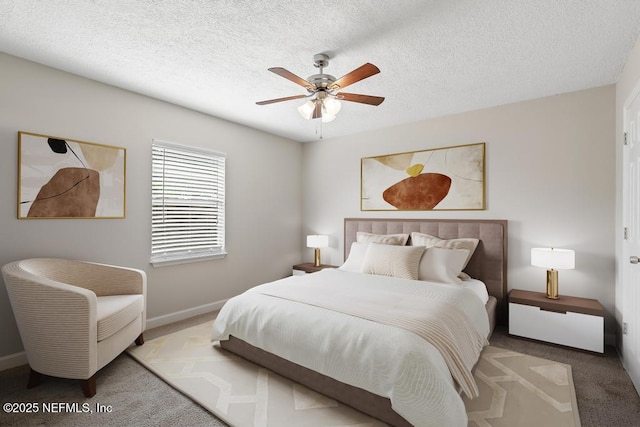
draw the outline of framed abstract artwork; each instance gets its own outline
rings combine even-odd
[[[126,152],[125,148],[19,131],[18,136],[18,219],[51,218],[125,218],[126,168]]]
[[[402,210],[485,210],[485,143],[479,143],[371,157],[361,158],[361,210],[365,211]]]

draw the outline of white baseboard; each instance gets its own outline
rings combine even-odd
[[[189,318],[198,315],[220,310],[222,307],[228,300],[224,300],[218,301],[184,310],[148,319],[146,323],[146,329],[150,329]]]
[[[0,371],[2,371],[13,368],[19,366],[29,364],[27,359],[26,354],[23,350],[22,352],[0,357]]]

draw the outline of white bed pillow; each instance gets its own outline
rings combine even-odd
[[[408,242],[409,234],[402,233],[400,234],[389,234],[383,235],[375,234],[364,232],[356,232],[356,241],[359,243],[380,243],[390,245],[395,245],[404,246]]]
[[[366,255],[369,244],[367,243],[363,243],[353,242],[351,246],[347,260],[338,268],[346,271],[357,272],[362,272],[363,263]]]
[[[416,280],[418,279],[418,267],[425,248],[413,246],[400,246],[376,243],[370,243],[366,253],[362,268],[362,272],[364,273]]]
[[[467,258],[468,250],[464,249],[449,249],[434,247],[426,249],[419,263],[418,276],[418,280],[455,284],[461,284],[461,280],[458,276],[461,272]]]
[[[465,249],[469,252],[462,268],[463,270],[467,265],[479,243],[479,239],[473,238],[442,239],[438,237],[423,233],[416,232],[412,232],[411,235],[412,246],[424,246],[428,248],[434,247],[450,249]]]

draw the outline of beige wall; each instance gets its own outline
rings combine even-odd
[[[616,88],[609,86],[409,124],[344,138],[301,144],[5,55],[0,53],[0,142],[4,152],[0,158],[0,197],[8,203],[0,204],[0,264],[31,256],[69,256],[146,269],[149,276],[149,318],[156,318],[220,301],[256,284],[288,274],[292,263],[312,259],[312,251],[303,247],[303,235],[313,233],[330,234],[330,247],[322,250],[324,263],[341,264],[343,217],[490,218],[509,219],[509,287],[544,291],[545,271],[530,265],[529,250],[535,246],[567,247],[576,250],[576,270],[560,272],[560,293],[600,299],[607,311],[607,333],[614,331],[614,243]],[[227,259],[158,268],[149,266],[150,140],[154,138],[211,148],[228,153]],[[127,147],[127,218],[123,220],[16,220],[17,130],[21,130]],[[361,157],[463,144],[486,142],[487,210],[462,212],[361,212],[359,206]],[[0,289],[0,358],[22,351],[3,285]]]
[[[471,218],[509,219],[509,255],[508,278],[510,288],[545,291],[546,272],[530,265],[530,248],[541,246],[569,248],[576,250],[576,269],[560,271],[560,293],[598,299],[607,311],[606,330],[610,335],[614,330],[614,289],[615,87],[611,85],[592,89],[435,119],[348,137],[305,144],[303,148],[304,205],[303,210],[304,233],[321,233],[330,235],[330,248],[323,249],[323,262],[337,264],[343,262],[342,231],[344,217]],[[360,159],[364,157],[472,143],[486,142],[486,177],[487,209],[483,211],[393,212],[362,212],[359,205],[360,183]],[[304,258],[311,261],[312,252],[306,249]]]
[[[300,261],[301,229],[301,144],[159,101],[29,62],[4,54],[0,54],[0,204],[0,265],[22,258],[40,256],[72,257],[139,268],[148,272],[148,316],[152,319],[218,302],[237,294],[254,285],[290,274],[291,265]],[[150,245],[150,190],[151,142],[155,138],[227,152],[227,255],[225,259],[155,268],[149,265]],[[127,151],[127,219],[43,220],[16,220],[17,183],[17,134],[19,130],[125,147]],[[4,284],[0,282],[0,361],[22,350]]]

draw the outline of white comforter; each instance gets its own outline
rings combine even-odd
[[[266,351],[338,380],[390,399],[394,410],[415,426],[467,426],[467,418],[463,402],[443,358],[435,348],[416,335],[405,330],[313,306],[261,294],[259,290],[273,287],[284,281],[304,286],[306,281],[317,283],[337,282],[365,293],[376,289],[426,297],[453,304],[465,312],[483,337],[489,334],[489,324],[483,301],[472,291],[460,286],[393,278],[331,269],[327,269],[303,276],[294,276],[256,287],[227,301],[213,325],[213,340],[225,340],[232,335]]]

